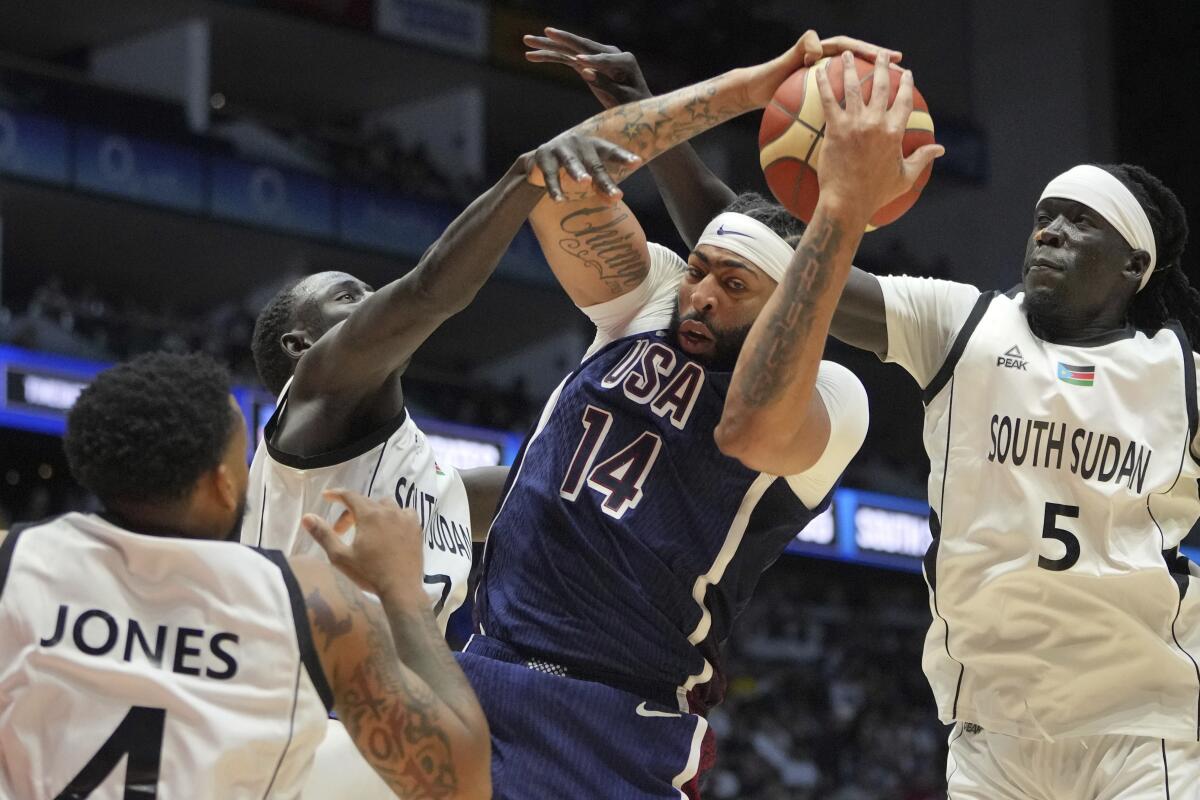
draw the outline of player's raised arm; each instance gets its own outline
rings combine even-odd
[[[538,63],[559,64],[572,69],[587,83],[594,96],[606,108],[651,97],[635,55],[612,45],[598,43],[577,34],[556,28],[546,28],[541,35],[525,35],[526,59]],[[687,247],[692,248],[709,221],[735,198],[735,193],[705,165],[691,145],[686,142],[676,146],[650,162],[649,167],[672,220]],[[844,342],[882,355],[886,351],[887,335],[883,296],[876,277],[858,268],[852,268],[833,318],[830,333]],[[818,41],[803,40],[806,50],[804,64],[808,65],[820,58],[848,50],[861,57],[872,60],[884,48],[849,37],[837,36]],[[890,62],[897,63],[902,59],[899,51],[889,51]]]
[[[345,575],[314,558],[298,557],[290,561],[303,594],[316,649],[333,694],[335,711],[365,759],[400,798],[487,798],[491,796],[489,729],[474,694],[440,634],[421,584],[421,531],[414,513],[349,492],[330,494],[348,508],[333,529],[313,514],[305,517],[305,527],[326,550],[331,560]],[[357,528],[353,545],[342,544],[337,534],[353,525]],[[355,581],[377,594],[383,610],[361,592]]]
[[[394,372],[405,365],[415,351],[442,322],[467,306],[493,271],[543,191],[527,182],[528,158],[520,157],[499,181],[469,205],[428,249],[413,270],[368,297],[352,314],[309,347],[297,365],[293,395],[348,391],[366,395],[374,391]]]
[[[721,449],[755,470],[776,474],[792,474],[808,469],[821,455],[829,438],[829,419],[821,397],[813,389],[832,317],[851,268],[851,261],[872,213],[911,186],[925,166],[943,150],[935,144],[922,147],[905,160],[900,148],[912,102],[912,76],[906,70],[892,108],[887,108],[887,93],[874,92],[870,101],[864,103],[858,84],[847,82],[844,110],[834,98],[824,72],[818,72],[818,84],[827,122],[820,201],[782,282],[752,326],[736,366],[721,421],[714,434]],[[889,81],[886,57],[881,54],[875,61],[874,85],[883,86]],[[852,54],[843,55],[852,70]]]
[[[529,49],[524,56],[531,62],[563,65],[574,70],[587,85],[604,109],[652,97],[634,54],[612,45],[601,44],[571,32],[549,27],[540,35],[526,35],[523,40]],[[735,195],[703,162],[689,143],[684,142],[672,148],[650,163],[650,169],[670,215],[687,247],[692,248],[708,222],[732,201]]]
[[[550,265],[574,303],[583,307],[622,296],[642,283],[650,267],[644,232],[620,199],[616,183],[668,150],[740,114],[765,106],[781,82],[805,63],[811,49],[820,46],[816,32],[808,31],[787,52],[763,64],[737,69],[673,92],[613,107],[588,119],[537,149],[533,157],[549,193],[530,217]],[[640,158],[607,172],[578,143],[585,137],[597,137],[624,148]]]

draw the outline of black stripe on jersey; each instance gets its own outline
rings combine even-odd
[[[263,489],[263,497],[260,511],[257,547],[261,547],[265,526],[265,511],[267,495],[268,494],[267,487],[264,482]]]
[[[936,562],[941,531],[940,520],[936,512],[931,509],[928,522],[931,534],[931,543],[922,559],[922,564],[927,582],[931,591],[936,591]]]
[[[306,456],[288,453],[277,448],[273,443],[282,416],[286,409],[286,394],[279,399],[279,404],[264,428],[263,441],[271,458],[283,465],[297,469],[315,469],[343,463],[358,457],[385,443],[404,423],[408,416],[406,408],[402,408],[401,413],[369,434],[347,444],[329,451]]]
[[[1175,487],[1182,476],[1185,460],[1192,458],[1191,451],[1197,428],[1196,393],[1196,380],[1194,360],[1189,340],[1177,321],[1171,320],[1165,326],[1174,332],[1181,347],[1184,370],[1184,396],[1189,422],[1187,435],[1181,451],[1179,467],[1176,478],[1168,489],[1160,494],[1169,494]],[[1183,648],[1175,634],[1175,626],[1180,615],[1184,598],[1190,582],[1186,572],[1177,572],[1180,566],[1176,548],[1165,549],[1165,536],[1150,506],[1151,495],[1146,495],[1146,509],[1149,517],[1159,533],[1168,572],[1176,583],[1179,596],[1177,610],[1171,625],[1172,638],[1176,647],[1192,662],[1197,681],[1197,700],[1196,709],[1197,741],[1200,741],[1200,666],[1190,652]]]
[[[946,488],[948,481],[949,452],[953,421],[954,383],[951,379],[947,418],[946,451],[944,457],[941,493],[937,515],[931,513],[931,521],[937,520],[936,537],[933,542],[934,547],[938,544],[942,530],[942,518],[944,514],[944,507]],[[957,718],[957,705],[965,672],[965,667],[962,662],[954,658],[949,649],[949,630],[948,621],[940,614],[934,584],[930,582],[930,591],[935,613],[943,623],[945,630],[944,648],[948,657],[959,664],[960,672],[956,688],[951,717]],[[935,565],[934,582],[936,582],[936,564]],[[936,533],[931,525],[931,534]],[[936,548],[933,557],[936,562]],[[978,324],[977,319],[971,329]]]
[[[387,448],[381,447],[378,460],[365,493],[365,496],[370,497],[379,470]]]
[[[1185,399],[1189,425],[1189,452],[1191,442],[1195,440],[1200,423],[1200,411],[1198,411],[1195,363],[1195,357],[1192,346],[1185,331],[1177,320],[1170,320],[1165,326],[1174,332],[1181,346],[1183,359],[1185,386]]]
[[[325,706],[327,712],[333,709],[333,696],[314,645],[305,602],[299,586],[285,556],[277,549],[254,549],[274,563],[280,570],[290,599],[297,638],[303,664],[307,670],[315,688]]]
[[[922,401],[926,406],[939,394],[949,380],[968,343],[971,336],[983,317],[992,301],[999,295],[997,291],[980,294],[966,321],[960,329],[945,360],[929,384],[922,390]]]
[[[1165,739],[1161,740],[1161,742],[1164,773],[1164,783],[1166,800],[1170,800],[1170,790],[1169,785],[1170,781],[1166,750],[1165,745]]]
[[[946,778],[947,784],[947,800],[952,800],[949,790],[949,783],[953,776],[958,770],[959,765],[958,758],[953,756],[953,747],[956,742],[963,737],[965,730],[965,723],[959,722],[953,738],[949,741],[948,748],[948,755],[955,758],[954,767],[949,773]]]
[[[20,536],[29,525],[15,525],[7,534],[0,544],[0,598],[2,596],[17,542]]]
[[[287,739],[263,796],[263,800],[269,799],[280,768],[289,750],[294,737],[294,730],[295,716],[298,706],[299,684],[303,660],[297,663],[292,709],[289,719],[289,730]]]

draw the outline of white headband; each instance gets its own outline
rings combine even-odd
[[[1049,197],[1071,200],[1085,204],[1094,210],[1110,223],[1131,247],[1148,251],[1150,258],[1149,265],[1143,275],[1138,291],[1144,288],[1156,266],[1156,250],[1153,230],[1145,211],[1134,195],[1120,180],[1104,169],[1091,165],[1079,165],[1052,179],[1043,191],[1039,200]]]
[[[727,249],[747,259],[778,283],[781,282],[795,251],[785,240],[764,224],[746,215],[735,212],[722,212],[710,222],[697,242],[697,246],[707,244]]]

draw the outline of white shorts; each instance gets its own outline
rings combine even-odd
[[[301,796],[301,800],[397,800],[396,796],[360,754],[342,723],[330,718],[325,738],[317,750],[309,777]]]
[[[969,723],[958,722],[950,735],[947,765],[947,800],[1190,800],[1200,797],[1200,743],[1115,735],[1061,739],[1055,742],[1019,738],[990,732]]]

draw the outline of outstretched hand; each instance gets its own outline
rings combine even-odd
[[[558,202],[583,196],[594,195],[603,202],[614,203],[621,199],[622,193],[617,184],[640,165],[641,159],[635,154],[603,139],[568,131],[557,136],[527,156],[529,163],[528,181],[534,185],[545,186],[551,198]]]
[[[778,57],[754,69],[760,73],[760,79],[756,81],[751,94],[756,107],[764,107],[769,103],[779,85],[797,70],[813,65],[822,58],[847,53],[871,61],[882,55],[890,63],[899,63],[903,55],[898,51],[890,50],[868,42],[845,36],[838,36],[822,39],[811,29],[804,33],[794,45]]]
[[[890,80],[889,62],[886,53],[879,53],[875,59],[870,101],[864,101],[859,80],[844,80],[844,107],[836,100],[825,69],[817,71],[817,83],[826,120],[825,138],[820,158],[819,177],[822,202],[848,203],[869,218],[877,210],[909,189],[929,164],[945,152],[943,146],[934,144],[922,146],[907,157],[902,153],[902,142],[913,105],[913,79],[910,71],[903,70],[897,95],[889,109],[888,104]],[[842,55],[845,76],[856,75],[853,53],[847,52]]]
[[[601,44],[568,31],[547,27],[542,35],[525,35],[522,40],[529,49],[524,56],[530,62],[560,64],[573,69],[588,85],[594,95],[606,109],[652,96],[633,53],[611,45]]]
[[[374,500],[349,490],[336,489],[323,492],[324,499],[343,504],[346,508],[332,526],[316,514],[306,514],[302,519],[302,526],[326,552],[332,564],[366,590],[381,596],[390,592],[396,592],[403,596],[427,598],[423,589],[423,534],[416,514],[411,510],[402,510],[395,502]],[[342,537],[352,526],[356,529],[353,541],[348,543]]]

